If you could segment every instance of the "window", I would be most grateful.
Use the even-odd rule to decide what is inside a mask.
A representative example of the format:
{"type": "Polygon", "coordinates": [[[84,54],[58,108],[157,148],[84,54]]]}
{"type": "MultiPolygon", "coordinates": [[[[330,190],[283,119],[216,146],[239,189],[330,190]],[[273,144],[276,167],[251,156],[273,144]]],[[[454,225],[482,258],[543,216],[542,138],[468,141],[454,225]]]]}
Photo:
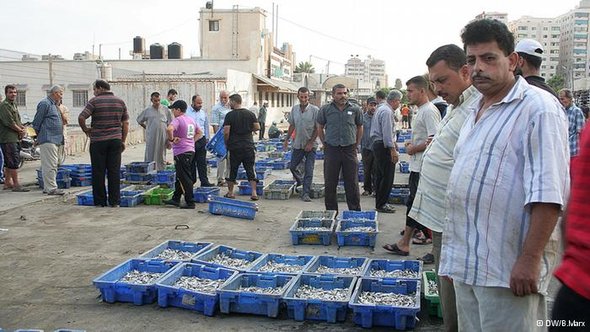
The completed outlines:
{"type": "Polygon", "coordinates": [[[219,31],[219,20],[209,20],[209,31],[219,31]]]}
{"type": "Polygon", "coordinates": [[[88,101],[88,91],[86,90],[74,90],[72,91],[73,97],[73,107],[85,107],[88,101]]]}
{"type": "Polygon", "coordinates": [[[22,107],[26,107],[26,91],[22,90],[17,90],[16,105],[22,107]]]}

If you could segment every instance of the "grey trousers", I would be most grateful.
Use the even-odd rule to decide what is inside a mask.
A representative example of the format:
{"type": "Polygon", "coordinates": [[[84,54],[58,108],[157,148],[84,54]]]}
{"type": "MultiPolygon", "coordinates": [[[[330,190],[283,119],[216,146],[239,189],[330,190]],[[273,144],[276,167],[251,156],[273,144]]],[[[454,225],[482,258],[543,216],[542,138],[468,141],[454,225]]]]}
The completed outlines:
{"type": "MultiPolygon", "coordinates": [[[[453,287],[453,282],[450,278],[438,276],[437,283],[439,291],[441,305],[444,325],[444,331],[458,331],[457,315],[457,311],[454,286],[453,287]]],[[[438,275],[441,251],[442,239],[442,233],[438,232],[432,231],[433,237],[433,248],[432,252],[434,257],[435,270],[438,275]]]]}

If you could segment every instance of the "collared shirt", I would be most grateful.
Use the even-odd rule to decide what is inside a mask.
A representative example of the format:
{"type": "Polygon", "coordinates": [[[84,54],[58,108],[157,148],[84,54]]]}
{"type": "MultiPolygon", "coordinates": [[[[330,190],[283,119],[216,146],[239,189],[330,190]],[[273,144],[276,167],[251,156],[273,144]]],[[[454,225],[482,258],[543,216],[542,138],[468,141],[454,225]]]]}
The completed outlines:
{"type": "Polygon", "coordinates": [[[6,99],[0,104],[0,143],[16,143],[20,141],[18,132],[14,131],[13,126],[15,124],[19,126],[22,126],[20,115],[16,103],[13,103],[6,99]]]}
{"type": "Polygon", "coordinates": [[[37,139],[39,144],[50,143],[60,145],[64,145],[63,124],[61,114],[54,100],[50,97],[46,97],[39,102],[37,106],[37,110],[32,125],[37,132],[37,139]]]}
{"type": "Polygon", "coordinates": [[[539,76],[532,75],[530,76],[525,77],[525,80],[531,85],[535,86],[548,92],[553,95],[553,96],[559,100],[559,98],[556,92],[546,83],[544,78],[539,76]]]}
{"type": "Polygon", "coordinates": [[[222,126],[224,122],[225,118],[225,117],[231,110],[229,106],[229,102],[227,105],[224,105],[219,102],[214,106],[213,107],[211,113],[211,119],[210,123],[213,127],[213,125],[218,126],[222,126]]]}
{"type": "MultiPolygon", "coordinates": [[[[306,106],[305,112],[301,112],[301,105],[299,104],[293,106],[288,119],[289,124],[295,128],[295,137],[293,141],[293,149],[304,149],[307,143],[313,136],[316,129],[317,118],[319,110],[317,106],[310,104],[306,106]]],[[[317,141],[314,141],[314,147],[317,147],[317,141]]]]}
{"type": "MultiPolygon", "coordinates": [[[[435,135],[439,124],[441,120],[441,116],[440,112],[432,102],[427,102],[419,107],[416,114],[413,118],[411,126],[412,128],[412,132],[411,145],[416,146],[422,144],[427,140],[428,136],[435,135]]],[[[410,172],[421,172],[422,158],[424,151],[413,154],[410,157],[410,172]]]]}
{"type": "Polygon", "coordinates": [[[94,142],[118,139],[122,140],[122,122],[130,120],[126,105],[123,100],[117,97],[111,92],[105,92],[90,99],[80,115],[85,119],[92,116],[91,123],[90,142],[94,142]]]}
{"type": "Polygon", "coordinates": [[[372,141],[370,137],[371,131],[371,127],[372,123],[373,115],[369,114],[369,110],[363,114],[363,135],[361,141],[361,149],[370,150],[372,150],[372,141]]]}
{"type": "Polygon", "coordinates": [[[437,232],[442,232],[444,226],[446,211],[445,205],[447,185],[454,162],[453,151],[459,136],[459,133],[468,114],[470,104],[481,95],[473,85],[463,92],[457,105],[450,105],[447,111],[447,115],[440,121],[438,130],[433,139],[424,152],[419,184],[416,193],[409,216],[423,225],[437,232]]]}
{"type": "MultiPolygon", "coordinates": [[[[439,273],[469,285],[510,288],[510,275],[516,261],[522,250],[530,225],[530,203],[553,203],[564,207],[569,189],[569,166],[566,117],[558,101],[550,95],[530,86],[520,77],[516,82],[504,99],[490,106],[476,123],[475,119],[482,103],[482,98],[477,98],[471,105],[454,150],[455,164],[451,172],[447,192],[447,221],[444,228],[440,268],[439,273]]],[[[558,226],[546,248],[542,259],[539,288],[541,293],[545,295],[550,278],[550,269],[558,253],[548,253],[557,248],[558,226]]]]}
{"type": "Polygon", "coordinates": [[[348,146],[356,144],[356,137],[357,127],[362,125],[362,112],[360,108],[351,104],[350,102],[347,102],[342,112],[333,101],[329,104],[322,106],[318,114],[317,123],[324,126],[325,134],[324,139],[326,144],[333,146],[348,146]]]}
{"type": "Polygon", "coordinates": [[[585,123],[585,118],[581,109],[574,104],[570,105],[566,110],[568,121],[568,133],[570,153],[570,157],[575,157],[578,153],[579,134],[581,133],[585,123]]]}
{"type": "Polygon", "coordinates": [[[577,293],[586,299],[590,299],[590,271],[588,268],[590,265],[590,247],[588,243],[590,236],[590,204],[588,204],[588,197],[590,197],[590,174],[587,169],[590,169],[590,128],[585,128],[581,136],[579,155],[572,160],[571,170],[572,182],[571,196],[568,204],[565,240],[565,250],[562,262],[558,269],[556,270],[555,275],[559,280],[577,293]]]}
{"type": "Polygon", "coordinates": [[[202,108],[198,111],[195,111],[192,106],[188,106],[186,113],[186,115],[192,118],[196,123],[204,132],[204,136],[208,141],[210,137],[209,126],[209,121],[206,112],[204,108],[202,108]]]}
{"type": "Polygon", "coordinates": [[[375,113],[372,118],[372,121],[370,129],[370,136],[371,142],[373,142],[381,140],[386,148],[391,148],[395,147],[395,135],[393,134],[395,131],[395,125],[393,121],[393,112],[389,104],[385,103],[381,103],[377,108],[375,113]]]}

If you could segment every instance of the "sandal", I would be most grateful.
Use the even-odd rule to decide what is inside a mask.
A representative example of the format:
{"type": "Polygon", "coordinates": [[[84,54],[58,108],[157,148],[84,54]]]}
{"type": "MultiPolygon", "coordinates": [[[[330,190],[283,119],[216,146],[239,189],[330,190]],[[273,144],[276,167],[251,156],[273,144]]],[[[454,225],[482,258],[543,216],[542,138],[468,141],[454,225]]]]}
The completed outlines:
{"type": "Polygon", "coordinates": [[[416,245],[425,245],[432,244],[432,239],[430,238],[416,238],[416,237],[412,239],[412,243],[416,245]]]}
{"type": "Polygon", "coordinates": [[[249,198],[253,201],[258,201],[259,199],[259,197],[257,196],[252,196],[249,198]]]}
{"type": "Polygon", "coordinates": [[[396,244],[390,245],[392,244],[387,244],[382,247],[382,248],[392,253],[393,254],[403,256],[407,256],[409,255],[409,251],[404,251],[399,248],[396,244]]]}
{"type": "Polygon", "coordinates": [[[228,193],[227,193],[223,196],[226,198],[235,199],[235,195],[230,195],[229,191],[228,193]]]}
{"type": "Polygon", "coordinates": [[[433,264],[434,262],[434,258],[433,254],[429,253],[428,253],[421,257],[418,257],[417,259],[418,261],[422,261],[424,265],[425,264],[433,264]]]}
{"type": "Polygon", "coordinates": [[[12,188],[12,192],[30,192],[30,190],[21,186],[17,187],[12,188]]]}

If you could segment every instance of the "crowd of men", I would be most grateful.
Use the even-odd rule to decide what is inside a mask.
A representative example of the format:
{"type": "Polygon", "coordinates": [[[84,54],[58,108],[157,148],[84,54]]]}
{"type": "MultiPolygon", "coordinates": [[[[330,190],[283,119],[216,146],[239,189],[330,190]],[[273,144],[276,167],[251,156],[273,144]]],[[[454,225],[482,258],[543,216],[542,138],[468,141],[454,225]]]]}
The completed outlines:
{"type": "MultiPolygon", "coordinates": [[[[409,195],[402,239],[382,247],[394,255],[409,256],[411,244],[433,244],[432,252],[421,259],[433,264],[437,272],[445,330],[490,331],[509,330],[522,331],[542,329],[548,317],[546,299],[550,277],[557,263],[560,242],[567,244],[562,262],[555,275],[563,284],[553,308],[553,318],[589,323],[590,250],[588,245],[590,209],[584,200],[589,196],[590,132],[583,129],[585,121],[582,111],[574,104],[571,90],[553,91],[539,75],[544,46],[528,38],[514,45],[514,37],[500,21],[484,19],[470,22],[462,31],[463,48],[450,44],[437,47],[426,61],[429,74],[416,76],[406,81],[407,105],[402,105],[403,94],[395,89],[368,99],[364,110],[348,101],[348,88],[340,83],[332,87],[332,101],[318,108],[309,102],[310,92],[305,86],[297,91],[298,102],[289,113],[284,150],[292,143],[291,171],[302,200],[309,203],[316,156],[320,142],[324,155],[325,209],[338,211],[337,188],[342,179],[348,210],[361,210],[360,196],[375,196],[375,210],[392,214],[396,209],[387,203],[399,157],[396,135],[400,129],[411,128],[411,139],[403,143],[410,158],[409,195]],[[358,182],[359,152],[366,172],[361,195],[358,182]]],[[[156,91],[150,95],[151,104],[136,119],[146,132],[145,161],[154,161],[158,170],[166,168],[166,149],[173,149],[176,173],[174,197],[164,203],[194,210],[192,189],[198,179],[202,187],[214,186],[207,177],[206,146],[212,132],[222,131],[228,154],[217,160],[217,186],[228,186],[226,197],[233,198],[238,169],[242,165],[252,188],[251,200],[257,200],[254,135],[263,140],[269,102],[261,101],[261,107],[243,108],[241,95],[222,91],[208,118],[201,95],[193,95],[189,106],[172,88],[164,101],[156,91]]],[[[93,85],[94,95],[77,119],[81,129],[89,136],[94,202],[95,206],[119,206],[119,170],[129,128],[129,116],[125,103],[111,92],[109,83],[98,79],[93,85]]],[[[64,89],[55,85],[38,105],[33,125],[40,144],[44,192],[50,195],[62,195],[56,184],[56,170],[62,161],[67,117],[60,107],[64,89]]],[[[4,167],[4,190],[27,191],[18,181],[19,141],[25,133],[16,104],[16,86],[5,86],[6,100],[0,104],[0,150],[4,167]]]]}

